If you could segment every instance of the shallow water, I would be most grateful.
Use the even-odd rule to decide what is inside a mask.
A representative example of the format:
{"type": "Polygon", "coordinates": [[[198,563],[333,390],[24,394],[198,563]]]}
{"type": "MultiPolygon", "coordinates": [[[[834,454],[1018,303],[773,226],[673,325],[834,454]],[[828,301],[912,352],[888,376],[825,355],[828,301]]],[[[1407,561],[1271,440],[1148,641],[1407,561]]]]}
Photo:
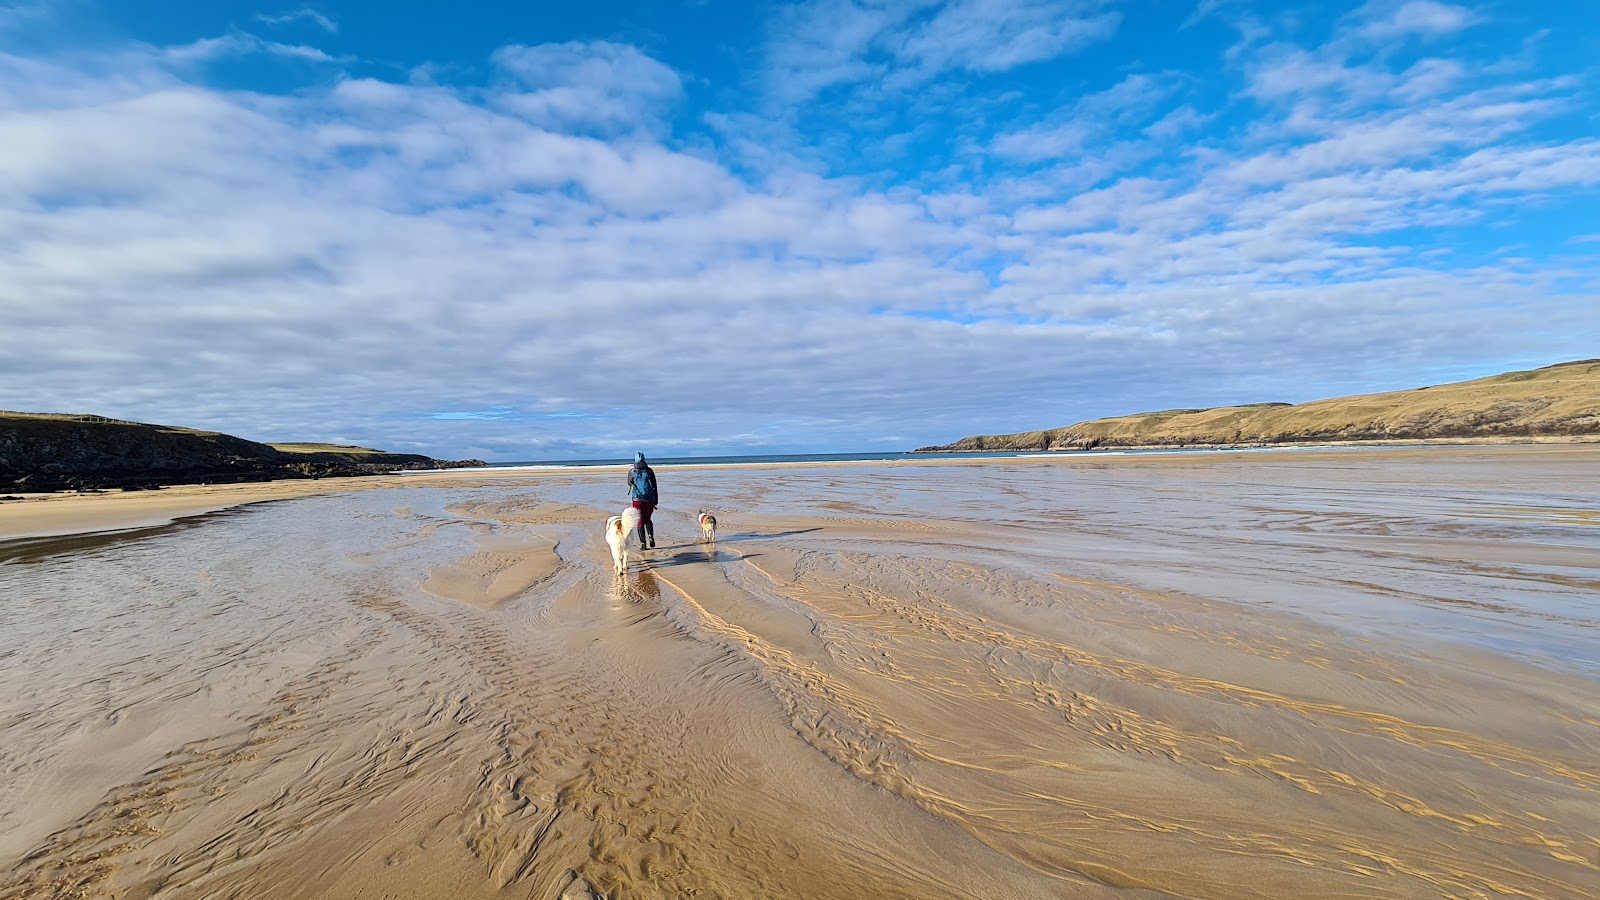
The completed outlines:
{"type": "Polygon", "coordinates": [[[137,532],[0,544],[0,866],[0,896],[592,896],[861,897],[1594,895],[1600,888],[1600,484],[1594,451],[1432,451],[758,469],[663,468],[658,547],[617,580],[598,526],[622,504],[620,474],[566,472],[441,487],[415,485],[258,505],[137,532]],[[692,520],[702,506],[720,518],[718,541],[703,545],[692,520]]]}

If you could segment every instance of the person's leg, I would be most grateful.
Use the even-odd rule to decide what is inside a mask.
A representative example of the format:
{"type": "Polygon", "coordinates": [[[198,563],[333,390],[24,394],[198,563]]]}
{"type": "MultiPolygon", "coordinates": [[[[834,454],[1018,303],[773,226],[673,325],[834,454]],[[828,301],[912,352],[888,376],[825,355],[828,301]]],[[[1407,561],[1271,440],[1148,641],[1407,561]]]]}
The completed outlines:
{"type": "Polygon", "coordinates": [[[648,536],[648,548],[654,548],[655,544],[653,521],[652,514],[656,504],[650,503],[645,503],[642,515],[642,523],[643,533],[648,536]]]}
{"type": "Polygon", "coordinates": [[[640,519],[637,531],[641,550],[648,549],[647,538],[648,523],[650,522],[651,504],[637,500],[632,503],[634,509],[638,511],[640,519]]]}

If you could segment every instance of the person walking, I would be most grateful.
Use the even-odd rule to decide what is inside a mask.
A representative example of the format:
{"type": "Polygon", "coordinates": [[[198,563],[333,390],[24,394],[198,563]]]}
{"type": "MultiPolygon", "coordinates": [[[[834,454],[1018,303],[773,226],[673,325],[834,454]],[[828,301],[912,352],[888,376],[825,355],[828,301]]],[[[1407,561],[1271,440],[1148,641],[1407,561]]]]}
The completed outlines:
{"type": "Polygon", "coordinates": [[[654,531],[652,514],[659,501],[657,485],[655,474],[647,462],[641,451],[635,454],[635,461],[628,475],[628,480],[633,508],[639,511],[640,521],[638,529],[641,549],[651,549],[655,547],[654,531]]]}

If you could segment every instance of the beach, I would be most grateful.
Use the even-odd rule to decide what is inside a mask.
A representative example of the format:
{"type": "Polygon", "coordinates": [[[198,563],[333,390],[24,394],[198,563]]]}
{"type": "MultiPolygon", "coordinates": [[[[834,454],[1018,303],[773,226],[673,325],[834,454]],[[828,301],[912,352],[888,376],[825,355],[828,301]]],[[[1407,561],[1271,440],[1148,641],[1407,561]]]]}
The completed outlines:
{"type": "Polygon", "coordinates": [[[1589,897],[1600,891],[1600,445],[1428,447],[662,468],[657,548],[616,578],[600,527],[625,501],[622,469],[444,473],[42,498],[0,503],[0,897],[1196,897],[1589,897]],[[694,518],[702,507],[718,515],[718,541],[704,544],[694,518]]]}

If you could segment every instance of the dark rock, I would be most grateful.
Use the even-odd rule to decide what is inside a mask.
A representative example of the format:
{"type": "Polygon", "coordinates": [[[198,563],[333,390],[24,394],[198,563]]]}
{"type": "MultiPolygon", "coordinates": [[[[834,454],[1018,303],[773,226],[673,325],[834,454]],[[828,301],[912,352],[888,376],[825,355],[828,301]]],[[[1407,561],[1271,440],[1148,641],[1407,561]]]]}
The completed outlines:
{"type": "Polygon", "coordinates": [[[0,490],[97,492],[105,489],[154,490],[173,484],[218,484],[267,481],[276,479],[366,476],[409,470],[484,465],[479,460],[441,461],[414,454],[390,454],[353,448],[361,453],[286,453],[269,445],[219,433],[115,420],[98,417],[0,412],[0,490]]]}

